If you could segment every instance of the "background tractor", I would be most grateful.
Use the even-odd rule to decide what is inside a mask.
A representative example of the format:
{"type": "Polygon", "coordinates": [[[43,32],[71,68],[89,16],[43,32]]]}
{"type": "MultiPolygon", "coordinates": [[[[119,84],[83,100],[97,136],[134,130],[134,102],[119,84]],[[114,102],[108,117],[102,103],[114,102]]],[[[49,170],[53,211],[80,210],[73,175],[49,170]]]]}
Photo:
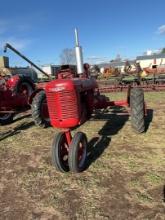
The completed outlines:
{"type": "Polygon", "coordinates": [[[6,124],[12,122],[14,115],[17,113],[28,109],[29,107],[28,99],[32,93],[35,89],[35,86],[32,80],[28,77],[16,75],[14,76],[0,76],[0,124],[6,124]]]}
{"type": "MultiPolygon", "coordinates": [[[[6,68],[0,68],[0,124],[6,124],[12,122],[14,115],[25,110],[30,109],[30,100],[35,97],[34,96],[35,94],[38,98],[38,93],[42,91],[42,102],[41,99],[41,95],[39,96],[42,103],[40,116],[43,123],[45,123],[45,127],[48,123],[47,119],[49,118],[48,113],[45,97],[43,90],[45,85],[44,81],[43,83],[36,82],[32,79],[29,72],[24,73],[22,70],[23,73],[19,74],[19,70],[17,74],[17,68],[8,68],[4,67],[6,68]]],[[[4,48],[4,52],[6,52],[8,47],[10,49],[25,60],[42,73],[49,79],[47,80],[51,80],[50,76],[17,50],[9,44],[7,43],[4,48]]]]}

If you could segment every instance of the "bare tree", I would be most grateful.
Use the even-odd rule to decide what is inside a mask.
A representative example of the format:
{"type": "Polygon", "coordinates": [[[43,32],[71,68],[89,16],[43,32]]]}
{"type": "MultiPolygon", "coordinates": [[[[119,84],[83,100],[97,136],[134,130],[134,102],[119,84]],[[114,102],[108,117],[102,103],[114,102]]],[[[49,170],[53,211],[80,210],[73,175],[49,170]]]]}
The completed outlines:
{"type": "Polygon", "coordinates": [[[119,61],[119,63],[122,59],[121,60],[121,55],[119,54],[117,54],[115,60],[115,61],[119,61]]]}
{"type": "Polygon", "coordinates": [[[75,51],[74,50],[69,48],[65,48],[62,52],[60,56],[60,62],[62,65],[66,64],[75,65],[76,63],[75,51]]]}

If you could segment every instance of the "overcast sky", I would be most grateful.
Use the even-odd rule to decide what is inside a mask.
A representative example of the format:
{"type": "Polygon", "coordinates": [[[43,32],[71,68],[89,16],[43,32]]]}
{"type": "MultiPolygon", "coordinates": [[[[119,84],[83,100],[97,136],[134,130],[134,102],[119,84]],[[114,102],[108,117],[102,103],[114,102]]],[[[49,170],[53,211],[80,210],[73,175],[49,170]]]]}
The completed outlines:
{"type": "MultiPolygon", "coordinates": [[[[125,58],[131,58],[141,54],[145,51],[165,47],[165,0],[78,0],[30,0],[26,1],[22,0],[10,0],[6,1],[1,1],[0,6],[0,55],[4,55],[2,47],[6,41],[10,43],[38,64],[53,63],[58,64],[61,51],[65,48],[74,48],[74,27],[78,27],[79,31],[80,41],[83,48],[85,61],[91,62],[96,60],[97,61],[111,60],[118,54],[125,58]]],[[[6,53],[10,58],[11,64],[20,65],[25,64],[23,61],[11,52],[6,53]]]]}

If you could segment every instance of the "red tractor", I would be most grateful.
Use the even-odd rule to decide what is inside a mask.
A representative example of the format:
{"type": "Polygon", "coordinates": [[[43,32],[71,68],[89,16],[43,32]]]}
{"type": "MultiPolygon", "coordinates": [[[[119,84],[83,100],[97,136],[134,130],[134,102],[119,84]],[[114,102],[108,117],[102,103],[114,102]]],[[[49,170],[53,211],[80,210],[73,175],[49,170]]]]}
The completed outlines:
{"type": "Polygon", "coordinates": [[[35,86],[31,79],[28,77],[16,75],[11,77],[5,76],[0,76],[0,124],[6,124],[12,122],[14,114],[29,108],[28,99],[32,93],[35,89],[35,86]]]}
{"type": "Polygon", "coordinates": [[[52,163],[59,171],[64,172],[70,171],[75,172],[80,172],[84,170],[86,162],[87,156],[87,147],[88,143],[87,138],[85,133],[81,132],[76,133],[72,138],[71,130],[79,126],[90,118],[92,114],[95,109],[102,109],[106,108],[110,106],[123,106],[131,108],[131,117],[132,127],[139,133],[144,132],[145,128],[145,112],[144,95],[142,89],[129,89],[128,94],[127,100],[123,101],[111,101],[106,97],[100,94],[98,88],[96,81],[92,78],[88,78],[87,69],[84,70],[83,62],[82,53],[81,47],[79,46],[77,30],[75,30],[76,40],[76,45],[75,50],[76,54],[77,68],[78,77],[74,78],[69,74],[65,73],[63,77],[58,77],[58,79],[52,81],[47,83],[45,87],[47,101],[50,118],[50,122],[52,126],[61,129],[61,131],[55,135],[52,147],[52,163]]]}
{"type": "MultiPolygon", "coordinates": [[[[47,126],[49,122],[49,118],[46,101],[46,98],[43,91],[45,84],[46,83],[34,83],[30,76],[26,74],[27,75],[21,75],[17,74],[13,75],[9,75],[1,74],[0,72],[0,124],[6,124],[12,122],[13,118],[13,116],[17,113],[30,109],[30,101],[34,96],[35,94],[38,98],[39,93],[42,89],[42,102],[41,111],[39,117],[42,122],[41,126],[43,127],[47,126]]],[[[9,44],[6,44],[5,47],[4,51],[6,52],[7,48],[11,49],[13,51],[18,55],[24,59],[41,72],[49,78],[50,81],[50,76],[37,66],[35,64],[9,44]]]]}

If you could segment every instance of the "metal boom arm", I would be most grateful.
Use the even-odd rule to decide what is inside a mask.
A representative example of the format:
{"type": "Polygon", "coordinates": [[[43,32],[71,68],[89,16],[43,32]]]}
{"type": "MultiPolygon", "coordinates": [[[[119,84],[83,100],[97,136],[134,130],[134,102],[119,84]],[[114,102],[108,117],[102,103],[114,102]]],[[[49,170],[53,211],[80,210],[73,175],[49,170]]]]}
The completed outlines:
{"type": "Polygon", "coordinates": [[[17,54],[19,56],[25,60],[33,66],[38,70],[48,77],[50,79],[51,79],[50,75],[45,72],[35,64],[22,54],[12,46],[8,43],[6,43],[4,47],[4,52],[6,52],[8,47],[10,49],[17,54]]]}

